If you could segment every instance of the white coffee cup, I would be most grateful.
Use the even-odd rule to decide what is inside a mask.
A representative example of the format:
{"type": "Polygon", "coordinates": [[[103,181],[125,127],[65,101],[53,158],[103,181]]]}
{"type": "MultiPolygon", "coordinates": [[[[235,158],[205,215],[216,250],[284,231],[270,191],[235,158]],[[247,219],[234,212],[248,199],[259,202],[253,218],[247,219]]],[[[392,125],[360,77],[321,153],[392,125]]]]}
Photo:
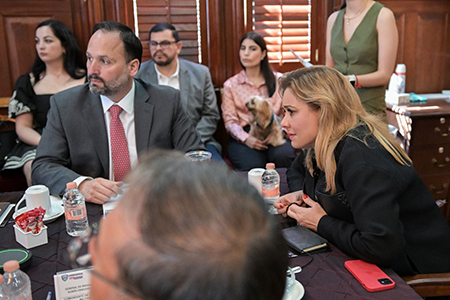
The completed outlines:
{"type": "Polygon", "coordinates": [[[25,199],[26,203],[26,207],[27,211],[40,207],[46,210],[46,215],[48,216],[52,215],[52,208],[50,198],[49,190],[46,186],[42,185],[35,185],[27,188],[24,196],[17,204],[15,209],[16,213],[20,205],[25,199]]]}
{"type": "Polygon", "coordinates": [[[288,268],[286,276],[285,297],[290,293],[295,282],[296,281],[295,274],[292,269],[293,268],[289,267],[288,268]]]}
{"type": "Polygon", "coordinates": [[[262,194],[262,181],[261,183],[262,174],[264,173],[265,169],[261,168],[254,168],[249,171],[248,172],[248,182],[252,185],[262,194]]]}

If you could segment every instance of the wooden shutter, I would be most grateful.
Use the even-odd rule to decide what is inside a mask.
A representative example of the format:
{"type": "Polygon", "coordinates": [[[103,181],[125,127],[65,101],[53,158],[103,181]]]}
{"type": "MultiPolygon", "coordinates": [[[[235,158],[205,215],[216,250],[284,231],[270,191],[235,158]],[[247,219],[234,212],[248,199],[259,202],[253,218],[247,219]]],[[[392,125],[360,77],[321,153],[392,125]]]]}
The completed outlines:
{"type": "Polygon", "coordinates": [[[281,65],[286,62],[299,62],[288,49],[291,49],[305,59],[310,61],[311,53],[311,20],[310,22],[311,7],[310,0],[247,0],[247,6],[248,10],[247,27],[263,36],[267,44],[269,61],[272,63],[276,62],[281,65]]]}
{"type": "Polygon", "coordinates": [[[137,15],[139,35],[144,48],[143,61],[151,59],[150,53],[148,45],[149,39],[149,31],[156,23],[165,22],[172,24],[178,30],[183,46],[180,56],[184,58],[195,62],[199,62],[199,38],[197,8],[197,0],[137,0],[137,15]]]}

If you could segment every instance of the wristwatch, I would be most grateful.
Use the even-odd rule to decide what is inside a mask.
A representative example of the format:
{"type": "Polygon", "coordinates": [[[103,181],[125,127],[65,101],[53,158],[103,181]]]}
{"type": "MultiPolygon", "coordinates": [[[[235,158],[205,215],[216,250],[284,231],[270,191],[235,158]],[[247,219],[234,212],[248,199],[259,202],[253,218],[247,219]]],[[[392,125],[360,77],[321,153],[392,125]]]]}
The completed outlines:
{"type": "Polygon", "coordinates": [[[353,86],[355,86],[356,82],[356,76],[352,74],[353,75],[348,75],[349,81],[352,85],[353,86]]]}

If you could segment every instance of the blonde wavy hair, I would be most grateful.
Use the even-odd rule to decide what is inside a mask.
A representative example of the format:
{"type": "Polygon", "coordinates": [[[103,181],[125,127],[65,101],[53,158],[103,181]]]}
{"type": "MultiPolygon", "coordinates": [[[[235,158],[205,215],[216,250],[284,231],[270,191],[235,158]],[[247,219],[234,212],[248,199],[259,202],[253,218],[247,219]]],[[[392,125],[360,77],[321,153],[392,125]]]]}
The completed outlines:
{"type": "Polygon", "coordinates": [[[286,89],[290,89],[299,101],[303,101],[313,109],[320,112],[318,122],[318,132],[315,142],[315,149],[309,149],[306,158],[306,166],[312,176],[313,170],[313,161],[314,155],[318,166],[326,175],[327,191],[336,192],[335,175],[337,167],[334,152],[339,141],[352,129],[365,123],[371,132],[361,141],[365,143],[368,136],[373,135],[380,143],[395,159],[400,165],[412,165],[411,160],[389,132],[388,128],[381,118],[370,114],[365,111],[355,90],[344,76],[334,69],[323,66],[314,66],[293,71],[284,75],[279,81],[280,87],[279,91],[282,98],[286,89]]]}

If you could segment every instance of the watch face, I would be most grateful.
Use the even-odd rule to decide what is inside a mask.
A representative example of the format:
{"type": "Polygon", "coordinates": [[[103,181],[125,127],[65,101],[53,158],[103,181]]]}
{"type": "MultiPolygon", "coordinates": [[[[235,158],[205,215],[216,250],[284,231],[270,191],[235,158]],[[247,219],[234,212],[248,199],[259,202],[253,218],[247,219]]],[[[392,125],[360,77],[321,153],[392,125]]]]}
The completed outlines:
{"type": "Polygon", "coordinates": [[[353,85],[351,86],[355,86],[356,80],[355,76],[353,75],[348,75],[349,79],[349,82],[353,85]]]}

